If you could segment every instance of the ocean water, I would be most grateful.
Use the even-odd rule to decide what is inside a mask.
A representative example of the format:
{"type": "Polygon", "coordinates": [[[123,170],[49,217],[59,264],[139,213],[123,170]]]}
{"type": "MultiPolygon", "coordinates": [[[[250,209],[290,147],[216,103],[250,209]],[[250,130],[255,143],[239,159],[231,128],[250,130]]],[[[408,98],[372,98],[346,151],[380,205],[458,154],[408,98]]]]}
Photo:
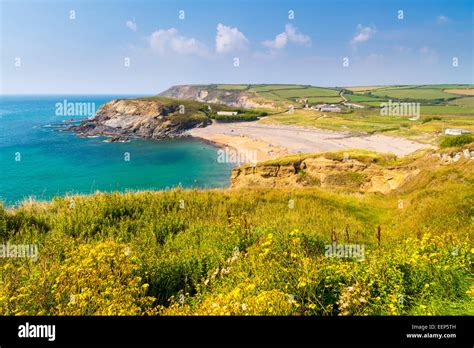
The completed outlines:
{"type": "Polygon", "coordinates": [[[104,143],[105,137],[91,138],[81,138],[70,132],[58,132],[48,125],[60,123],[64,120],[85,118],[87,115],[76,116],[56,114],[61,111],[56,103],[89,103],[97,109],[102,104],[114,98],[131,96],[0,96],[0,200],[7,205],[12,205],[30,196],[40,200],[48,200],[57,195],[63,195],[67,193],[92,193],[96,191],[118,191],[163,189],[177,186],[207,188],[228,186],[232,165],[217,163],[217,149],[213,146],[195,139],[157,140],[132,139],[129,143],[104,143]]]}

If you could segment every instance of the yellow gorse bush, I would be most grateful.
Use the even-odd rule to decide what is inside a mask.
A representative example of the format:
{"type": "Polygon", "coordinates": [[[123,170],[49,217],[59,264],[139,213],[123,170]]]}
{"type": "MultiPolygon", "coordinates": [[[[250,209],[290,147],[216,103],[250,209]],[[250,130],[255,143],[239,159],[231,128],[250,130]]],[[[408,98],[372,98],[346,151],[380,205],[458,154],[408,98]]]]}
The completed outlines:
{"type": "Polygon", "coordinates": [[[148,284],[142,282],[142,278],[138,274],[139,265],[136,257],[130,255],[130,250],[126,245],[117,243],[113,241],[105,241],[92,244],[81,245],[76,249],[70,250],[66,257],[65,262],[60,266],[51,291],[56,304],[52,314],[65,315],[129,315],[152,314],[151,306],[155,299],[146,295],[148,284]]]}
{"type": "Polygon", "coordinates": [[[144,283],[138,272],[139,268],[138,260],[135,256],[131,256],[128,246],[112,241],[90,243],[69,249],[64,256],[64,262],[55,264],[50,270],[41,270],[28,263],[17,266],[12,263],[5,263],[1,268],[2,281],[0,285],[0,313],[6,315],[30,315],[34,314],[47,315],[129,315],[154,314],[153,306],[154,298],[146,295],[149,284],[144,283]]]}

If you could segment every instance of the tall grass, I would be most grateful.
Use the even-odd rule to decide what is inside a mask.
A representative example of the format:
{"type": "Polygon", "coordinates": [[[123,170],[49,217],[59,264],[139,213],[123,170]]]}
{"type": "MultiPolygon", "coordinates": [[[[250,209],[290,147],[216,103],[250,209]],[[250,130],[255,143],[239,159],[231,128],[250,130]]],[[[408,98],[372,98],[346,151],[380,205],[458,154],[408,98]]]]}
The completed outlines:
{"type": "Polygon", "coordinates": [[[474,191],[471,163],[460,161],[435,171],[424,171],[416,183],[390,195],[329,192],[315,188],[305,189],[175,190],[159,192],[113,193],[57,198],[47,203],[31,202],[14,209],[0,209],[0,231],[3,244],[38,244],[40,255],[36,263],[27,258],[0,258],[0,315],[82,315],[115,314],[119,315],[188,314],[353,315],[444,314],[472,314],[472,250],[474,191]],[[339,244],[356,244],[365,246],[365,260],[325,257],[325,245],[335,242],[339,244]]]}

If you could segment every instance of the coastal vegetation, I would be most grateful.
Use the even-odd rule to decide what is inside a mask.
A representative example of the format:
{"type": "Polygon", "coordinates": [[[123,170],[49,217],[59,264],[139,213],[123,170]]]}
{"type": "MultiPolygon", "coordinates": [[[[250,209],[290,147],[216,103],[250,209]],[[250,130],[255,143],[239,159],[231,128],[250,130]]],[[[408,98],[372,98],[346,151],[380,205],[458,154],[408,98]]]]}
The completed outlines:
{"type": "Polygon", "coordinates": [[[173,108],[175,111],[169,115],[179,117],[192,117],[198,115],[205,117],[211,112],[224,111],[242,111],[237,107],[233,107],[222,104],[214,103],[207,103],[200,101],[191,100],[187,99],[181,99],[171,98],[159,96],[150,96],[146,97],[139,98],[140,100],[157,102],[165,106],[173,108]]]}
{"type": "Polygon", "coordinates": [[[284,113],[261,119],[259,122],[267,124],[285,124],[301,126],[308,126],[339,131],[343,131],[362,132],[372,134],[382,134],[396,136],[400,136],[421,142],[433,144],[437,144],[442,134],[444,129],[461,127],[474,133],[474,113],[471,108],[465,107],[443,106],[428,107],[420,106],[421,114],[420,119],[410,120],[406,117],[400,116],[384,116],[380,115],[379,107],[353,110],[349,112],[333,113],[327,113],[301,109],[295,110],[293,114],[284,113]],[[429,107],[434,112],[424,113],[429,107]],[[430,118],[429,122],[425,121],[430,118]]]}
{"type": "Polygon", "coordinates": [[[219,121],[228,121],[226,122],[235,121],[255,121],[262,117],[266,116],[269,114],[268,113],[264,111],[252,110],[246,110],[236,109],[238,110],[234,110],[238,113],[234,115],[219,115],[218,113],[214,112],[209,113],[208,116],[212,119],[219,121]]]}
{"type": "MultiPolygon", "coordinates": [[[[474,181],[473,161],[463,156],[454,160],[452,154],[474,149],[463,147],[428,153],[422,152],[400,159],[390,156],[361,151],[349,151],[348,156],[364,163],[375,163],[390,168],[408,166],[419,174],[388,194],[360,192],[344,188],[327,190],[320,187],[277,187],[270,189],[185,190],[180,188],[159,192],[98,193],[89,196],[73,195],[56,198],[48,202],[27,200],[18,206],[0,208],[0,238],[12,244],[38,244],[40,257],[35,261],[28,258],[0,258],[0,315],[347,315],[433,315],[474,314],[472,281],[474,181]],[[363,257],[328,255],[327,245],[364,245],[363,257]]],[[[297,155],[282,159],[279,163],[294,163],[309,155],[297,155]]],[[[342,152],[323,154],[327,158],[341,160],[342,152]]]]}
{"type": "Polygon", "coordinates": [[[470,134],[461,134],[463,135],[451,136],[444,136],[441,141],[440,143],[440,147],[442,148],[457,147],[465,145],[474,142],[474,137],[470,134]]]}
{"type": "Polygon", "coordinates": [[[443,315],[474,314],[473,260],[474,148],[472,135],[446,136],[442,131],[449,127],[474,131],[471,85],[397,86],[375,86],[351,88],[328,88],[299,85],[178,85],[159,96],[113,100],[102,105],[95,116],[69,128],[84,136],[107,135],[169,138],[182,135],[191,128],[206,127],[213,121],[256,121],[260,123],[308,126],[366,134],[380,133],[408,137],[437,145],[440,149],[423,149],[404,157],[362,150],[294,154],[233,169],[230,189],[199,190],[178,188],[162,191],[96,193],[91,195],[68,195],[45,202],[29,199],[15,206],[0,206],[0,245],[2,253],[16,245],[35,245],[39,251],[37,258],[8,256],[0,258],[0,315],[443,315]],[[380,103],[389,99],[421,103],[421,116],[416,119],[380,115],[380,103]],[[309,108],[318,102],[335,102],[342,108],[337,112],[323,112],[309,108]],[[364,108],[346,106],[350,101],[364,108]]]}
{"type": "Polygon", "coordinates": [[[269,84],[253,85],[212,85],[193,85],[175,86],[159,95],[168,97],[201,100],[210,99],[228,105],[240,104],[247,109],[257,108],[268,113],[268,117],[261,118],[259,122],[267,124],[278,124],[308,126],[339,131],[346,131],[370,133],[383,133],[388,135],[405,137],[421,142],[437,145],[445,129],[461,127],[474,133],[473,85],[446,84],[438,85],[375,86],[357,87],[339,87],[329,88],[306,85],[273,85],[269,84]],[[381,114],[381,104],[390,101],[394,102],[419,103],[420,117],[400,116],[386,116],[381,114]],[[323,112],[305,107],[311,107],[323,103],[334,104],[342,108],[340,112],[323,112]],[[291,104],[295,108],[293,113],[286,112],[291,104]],[[346,106],[347,103],[355,104],[359,107],[346,106]]]}

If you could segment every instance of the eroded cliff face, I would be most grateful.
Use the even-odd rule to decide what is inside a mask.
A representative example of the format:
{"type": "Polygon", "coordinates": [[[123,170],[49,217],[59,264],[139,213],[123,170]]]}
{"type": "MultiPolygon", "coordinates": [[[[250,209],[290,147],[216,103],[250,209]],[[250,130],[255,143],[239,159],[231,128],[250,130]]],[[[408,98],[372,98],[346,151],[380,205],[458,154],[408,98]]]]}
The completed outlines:
{"type": "Polygon", "coordinates": [[[374,163],[364,163],[355,159],[341,160],[322,157],[315,157],[288,164],[259,164],[255,166],[246,166],[234,169],[231,176],[231,186],[235,188],[246,187],[259,187],[263,188],[282,187],[301,187],[310,186],[346,188],[366,192],[376,192],[387,193],[397,188],[403,183],[419,173],[419,169],[407,167],[402,168],[392,167],[383,167],[374,163]]]}
{"type": "Polygon", "coordinates": [[[272,109],[276,107],[270,100],[264,99],[258,96],[254,93],[247,90],[225,90],[213,88],[210,86],[202,86],[183,85],[179,86],[174,86],[161,93],[160,96],[181,99],[193,100],[207,103],[222,104],[233,107],[252,108],[263,108],[272,109]]]}
{"type": "Polygon", "coordinates": [[[339,188],[356,192],[379,192],[385,194],[395,191],[400,192],[411,192],[414,188],[429,187],[434,179],[430,173],[438,171],[440,167],[446,167],[447,172],[456,179],[456,172],[464,172],[467,177],[474,165],[474,144],[458,149],[452,149],[436,150],[428,149],[412,155],[397,159],[394,155],[373,153],[358,158],[350,157],[345,159],[340,154],[332,153],[312,154],[260,163],[254,166],[246,165],[233,170],[231,176],[231,187],[235,188],[250,187],[270,188],[277,187],[296,187],[315,186],[325,188],[339,188]]]}
{"type": "Polygon", "coordinates": [[[196,127],[202,127],[210,124],[210,120],[201,118],[185,117],[172,117],[171,114],[176,113],[179,109],[179,105],[164,105],[158,101],[150,101],[138,99],[121,99],[119,100],[113,100],[102,105],[98,110],[95,115],[90,118],[83,121],[78,125],[69,127],[67,130],[76,132],[80,135],[86,136],[97,135],[128,136],[136,136],[155,139],[166,138],[180,137],[184,131],[196,127]]]}

